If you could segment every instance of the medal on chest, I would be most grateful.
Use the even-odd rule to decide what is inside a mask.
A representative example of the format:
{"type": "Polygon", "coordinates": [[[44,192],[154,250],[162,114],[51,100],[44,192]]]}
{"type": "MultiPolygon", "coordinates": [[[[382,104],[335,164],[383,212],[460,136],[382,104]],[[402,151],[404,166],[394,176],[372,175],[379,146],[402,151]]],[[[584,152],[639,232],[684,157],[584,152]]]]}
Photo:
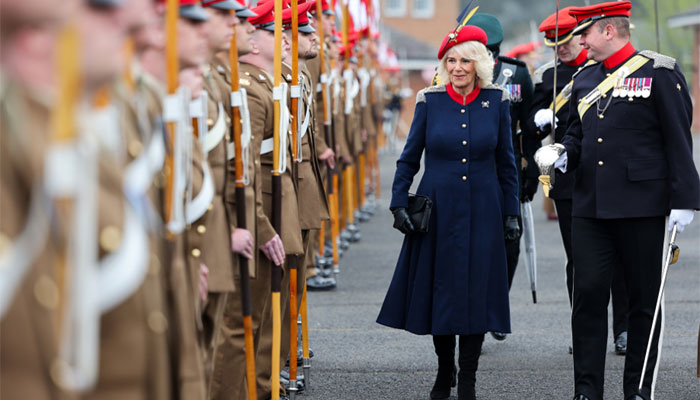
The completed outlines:
{"type": "Polygon", "coordinates": [[[509,94],[510,101],[513,103],[517,103],[522,101],[522,96],[521,85],[519,84],[506,84],[505,87],[509,94]]]}

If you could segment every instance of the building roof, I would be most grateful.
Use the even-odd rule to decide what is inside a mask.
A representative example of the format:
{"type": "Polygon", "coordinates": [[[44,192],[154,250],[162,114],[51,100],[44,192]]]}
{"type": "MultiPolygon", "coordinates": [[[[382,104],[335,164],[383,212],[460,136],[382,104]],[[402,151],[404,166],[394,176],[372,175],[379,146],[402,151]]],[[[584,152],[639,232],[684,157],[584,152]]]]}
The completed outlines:
{"type": "Polygon", "coordinates": [[[399,59],[417,60],[430,59],[435,60],[438,52],[438,48],[427,43],[418,37],[406,34],[398,30],[382,24],[380,28],[382,37],[388,41],[389,45],[397,54],[399,59]]]}
{"type": "Polygon", "coordinates": [[[676,28],[694,26],[700,25],[700,5],[694,8],[684,12],[680,13],[668,18],[668,23],[670,28],[676,28]]]}

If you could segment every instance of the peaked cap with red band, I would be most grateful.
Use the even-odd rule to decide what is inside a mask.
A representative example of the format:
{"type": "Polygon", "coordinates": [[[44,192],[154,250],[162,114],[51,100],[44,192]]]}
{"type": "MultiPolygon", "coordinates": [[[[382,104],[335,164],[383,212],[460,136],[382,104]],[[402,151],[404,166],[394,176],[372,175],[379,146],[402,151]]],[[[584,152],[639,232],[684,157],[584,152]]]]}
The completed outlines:
{"type": "MultiPolygon", "coordinates": [[[[315,8],[316,0],[312,0],[302,3],[300,2],[297,9],[298,13],[298,26],[299,32],[308,33],[314,33],[315,30],[310,24],[308,13],[311,9],[315,8]]],[[[287,29],[290,25],[291,27],[292,19],[292,11],[291,7],[284,9],[282,15],[283,23],[287,29]]]]}
{"type": "Polygon", "coordinates": [[[544,44],[549,47],[553,47],[556,45],[562,45],[573,39],[573,30],[577,25],[577,20],[568,12],[574,7],[567,7],[560,10],[558,14],[558,38],[556,35],[557,13],[554,13],[545,19],[539,26],[539,31],[545,33],[544,44]]]}
{"type": "Polygon", "coordinates": [[[631,1],[627,0],[625,1],[615,1],[597,4],[585,7],[571,7],[568,13],[577,20],[577,25],[573,32],[574,36],[580,34],[598,20],[611,17],[625,17],[629,18],[631,15],[631,1]]]}
{"type": "Polygon", "coordinates": [[[274,8],[275,4],[274,1],[260,1],[257,6],[250,10],[258,16],[247,19],[256,29],[260,29],[270,31],[274,31],[274,25],[275,21],[274,12],[274,8]]]}
{"type": "Polygon", "coordinates": [[[476,26],[470,25],[465,25],[457,28],[446,36],[443,41],[438,52],[438,60],[442,59],[445,54],[453,47],[458,44],[469,41],[477,41],[485,45],[486,45],[488,39],[484,30],[476,26]]]}
{"type": "MultiPolygon", "coordinates": [[[[331,16],[335,16],[336,14],[335,13],[330,6],[328,2],[328,0],[317,0],[321,2],[322,6],[322,13],[325,15],[331,16]]],[[[309,11],[315,14],[316,12],[316,7],[309,11]]]]}

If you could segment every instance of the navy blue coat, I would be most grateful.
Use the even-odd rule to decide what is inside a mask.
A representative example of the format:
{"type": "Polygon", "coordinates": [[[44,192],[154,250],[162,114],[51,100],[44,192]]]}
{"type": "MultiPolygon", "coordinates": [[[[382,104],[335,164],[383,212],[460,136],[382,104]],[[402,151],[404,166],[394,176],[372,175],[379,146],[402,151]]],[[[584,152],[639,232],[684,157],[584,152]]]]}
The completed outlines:
{"type": "Polygon", "coordinates": [[[604,113],[599,113],[594,103],[581,120],[577,110],[578,103],[610,74],[614,74],[636,51],[629,45],[605,61],[585,67],[574,78],[567,132],[562,141],[567,150],[568,160],[567,174],[575,174],[572,215],[576,217],[607,219],[651,217],[668,215],[671,209],[700,209],[700,180],[692,157],[692,137],[690,132],[692,105],[684,77],[672,58],[651,52],[642,53],[651,60],[632,74],[629,78],[646,78],[651,85],[649,97],[614,97],[608,92],[600,107],[608,106],[604,113]]]}
{"type": "Polygon", "coordinates": [[[377,321],[381,324],[419,334],[477,334],[489,331],[510,332],[508,285],[503,223],[505,216],[517,216],[519,212],[517,177],[512,145],[509,102],[501,89],[495,86],[481,89],[466,106],[449,86],[439,85],[418,92],[415,114],[407,142],[398,161],[392,191],[391,208],[407,207],[408,192],[425,150],[425,171],[416,193],[430,197],[434,202],[428,233],[405,236],[393,278],[377,321]]]}

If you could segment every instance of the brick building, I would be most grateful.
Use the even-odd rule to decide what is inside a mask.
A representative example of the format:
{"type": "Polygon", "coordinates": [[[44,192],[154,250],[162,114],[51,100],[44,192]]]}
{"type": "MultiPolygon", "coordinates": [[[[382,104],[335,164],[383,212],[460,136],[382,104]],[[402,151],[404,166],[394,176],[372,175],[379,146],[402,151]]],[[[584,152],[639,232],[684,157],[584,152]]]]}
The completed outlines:
{"type": "MultiPolygon", "coordinates": [[[[404,86],[409,86],[414,93],[429,85],[429,81],[437,64],[437,51],[446,34],[457,25],[456,18],[460,12],[463,3],[459,0],[405,0],[381,0],[382,14],[380,29],[383,37],[397,54],[403,72],[404,86]]],[[[413,97],[404,99],[402,117],[403,122],[399,129],[399,135],[405,135],[410,124],[415,106],[413,97]]]]}

